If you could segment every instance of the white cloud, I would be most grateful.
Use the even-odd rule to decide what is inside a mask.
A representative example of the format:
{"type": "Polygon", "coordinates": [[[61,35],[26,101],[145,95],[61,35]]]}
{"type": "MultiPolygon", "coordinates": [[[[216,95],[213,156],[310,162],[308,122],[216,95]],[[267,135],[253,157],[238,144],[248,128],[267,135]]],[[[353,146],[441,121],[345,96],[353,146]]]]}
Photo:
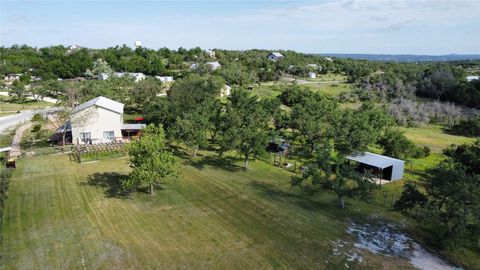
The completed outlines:
{"type": "Polygon", "coordinates": [[[246,23],[270,23],[280,25],[296,25],[302,27],[327,27],[332,30],[366,29],[377,30],[398,30],[406,26],[446,25],[458,22],[462,22],[472,20],[479,20],[480,8],[477,1],[360,1],[333,1],[307,4],[302,6],[278,8],[265,9],[253,14],[246,14],[222,19],[227,22],[246,23]]]}

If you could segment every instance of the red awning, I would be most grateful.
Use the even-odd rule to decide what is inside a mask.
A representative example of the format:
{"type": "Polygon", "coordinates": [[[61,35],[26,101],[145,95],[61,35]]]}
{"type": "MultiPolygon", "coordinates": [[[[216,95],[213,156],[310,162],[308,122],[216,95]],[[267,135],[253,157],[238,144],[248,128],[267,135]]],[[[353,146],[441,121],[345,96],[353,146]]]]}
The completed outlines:
{"type": "Polygon", "coordinates": [[[144,117],[135,117],[134,120],[138,122],[141,121],[145,120],[144,119],[144,117]]]}

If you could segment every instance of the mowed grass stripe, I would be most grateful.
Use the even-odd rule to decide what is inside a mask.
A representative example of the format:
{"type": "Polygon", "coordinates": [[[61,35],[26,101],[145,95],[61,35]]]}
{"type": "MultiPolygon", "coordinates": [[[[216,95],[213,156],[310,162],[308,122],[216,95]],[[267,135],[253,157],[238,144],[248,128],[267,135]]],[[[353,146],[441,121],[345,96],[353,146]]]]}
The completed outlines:
{"type": "MultiPolygon", "coordinates": [[[[145,268],[150,269],[265,269],[278,268],[291,269],[326,268],[333,265],[343,266],[343,262],[331,258],[331,241],[345,237],[345,226],[352,215],[371,207],[358,203],[350,210],[340,212],[336,207],[334,197],[329,193],[311,196],[289,186],[290,173],[262,162],[251,162],[251,168],[245,171],[235,166],[224,168],[209,165],[197,166],[202,157],[194,160],[183,160],[181,180],[168,183],[154,197],[141,193],[134,193],[131,198],[109,198],[105,189],[87,184],[87,177],[102,172],[126,174],[130,171],[125,160],[106,160],[98,163],[80,164],[69,161],[66,156],[48,156],[21,160],[11,180],[10,197],[7,202],[3,249],[6,268],[42,268],[131,269],[145,268]]],[[[369,266],[376,266],[380,261],[377,256],[369,254],[369,266]]],[[[366,210],[367,214],[376,210],[366,210]]]]}

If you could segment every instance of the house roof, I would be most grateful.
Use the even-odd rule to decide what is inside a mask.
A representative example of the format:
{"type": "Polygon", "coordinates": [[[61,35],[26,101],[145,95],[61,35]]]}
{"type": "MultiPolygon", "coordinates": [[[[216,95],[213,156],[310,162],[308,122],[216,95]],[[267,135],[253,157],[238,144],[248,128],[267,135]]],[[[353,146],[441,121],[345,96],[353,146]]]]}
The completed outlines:
{"type": "Polygon", "coordinates": [[[283,57],[283,55],[281,53],[277,52],[271,52],[270,55],[273,55],[277,57],[283,57]]]}
{"type": "Polygon", "coordinates": [[[90,107],[95,106],[101,107],[121,114],[122,113],[123,113],[124,104],[118,102],[107,98],[102,96],[98,96],[100,97],[95,98],[84,103],[76,107],[73,111],[73,113],[77,113],[78,112],[86,109],[90,107]]]}
{"type": "Polygon", "coordinates": [[[222,65],[217,61],[213,62],[207,62],[205,63],[213,67],[214,68],[219,67],[222,65]]]}
{"type": "Polygon", "coordinates": [[[0,153],[7,152],[11,151],[11,147],[2,147],[4,148],[0,148],[0,153]]]}
{"type": "Polygon", "coordinates": [[[364,152],[362,153],[354,154],[350,156],[346,157],[347,159],[372,166],[382,169],[386,168],[395,164],[402,163],[405,161],[381,155],[368,152],[364,152]]]}

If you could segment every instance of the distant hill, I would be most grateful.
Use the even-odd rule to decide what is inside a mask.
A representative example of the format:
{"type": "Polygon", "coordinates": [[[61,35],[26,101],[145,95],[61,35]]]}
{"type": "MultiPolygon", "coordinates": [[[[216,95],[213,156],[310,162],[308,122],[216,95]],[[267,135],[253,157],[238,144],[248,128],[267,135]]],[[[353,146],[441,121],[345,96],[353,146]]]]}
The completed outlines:
{"type": "Polygon", "coordinates": [[[323,56],[328,56],[341,58],[362,59],[373,61],[385,61],[408,62],[427,62],[452,61],[475,60],[480,60],[480,55],[460,55],[456,54],[442,55],[401,55],[379,54],[338,54],[332,53],[334,54],[319,54],[323,56]]]}

